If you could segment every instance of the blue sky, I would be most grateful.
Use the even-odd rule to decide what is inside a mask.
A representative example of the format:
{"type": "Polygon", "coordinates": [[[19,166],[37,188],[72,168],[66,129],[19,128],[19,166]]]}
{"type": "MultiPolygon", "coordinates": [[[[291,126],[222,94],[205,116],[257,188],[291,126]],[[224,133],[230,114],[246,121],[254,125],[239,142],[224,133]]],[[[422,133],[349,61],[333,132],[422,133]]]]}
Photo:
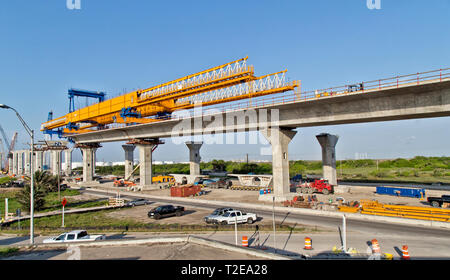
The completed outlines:
{"type": "MultiPolygon", "coordinates": [[[[0,1],[0,102],[16,108],[27,122],[37,131],[51,109],[56,117],[68,113],[67,89],[71,87],[105,91],[111,96],[138,88],[145,88],[249,55],[248,63],[254,65],[257,76],[287,69],[289,78],[302,80],[303,90],[313,89],[449,67],[450,63],[450,1],[381,0],[381,10],[369,10],[365,0],[327,1],[260,1],[215,1],[81,0],[81,10],[68,10],[65,0],[0,1]]],[[[375,158],[411,157],[417,155],[449,156],[450,118],[437,118],[299,129],[290,146],[290,159],[320,159],[320,147],[315,138],[316,133],[326,132],[340,135],[337,150],[338,159],[354,158],[359,155],[375,158]]],[[[251,158],[259,158],[260,145],[204,145],[201,152],[204,160],[215,158],[230,159],[244,158],[247,152],[251,158]]],[[[1,110],[0,123],[10,138],[14,131],[19,131],[18,148],[24,148],[28,139],[13,112],[1,110]]],[[[154,152],[154,159],[184,161],[189,158],[186,146],[167,143],[154,152]]],[[[115,161],[123,160],[122,143],[106,144],[97,153],[98,160],[115,161]]],[[[73,160],[81,160],[80,153],[75,152],[73,160]]],[[[37,139],[43,138],[39,131],[37,139]]]]}

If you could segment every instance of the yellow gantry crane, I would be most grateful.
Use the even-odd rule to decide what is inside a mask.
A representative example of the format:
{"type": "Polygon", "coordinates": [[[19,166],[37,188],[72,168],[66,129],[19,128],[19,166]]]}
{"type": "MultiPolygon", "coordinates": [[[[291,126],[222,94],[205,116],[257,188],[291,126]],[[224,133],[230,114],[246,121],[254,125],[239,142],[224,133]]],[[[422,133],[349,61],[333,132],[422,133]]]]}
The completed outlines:
{"type": "Polygon", "coordinates": [[[259,77],[254,76],[254,67],[247,65],[247,57],[212,68],[175,80],[149,88],[133,91],[117,97],[102,101],[92,105],[71,112],[64,116],[47,121],[41,125],[41,131],[48,132],[56,130],[61,131],[63,136],[94,131],[99,128],[106,129],[107,125],[116,123],[123,124],[140,124],[154,122],[164,119],[170,119],[170,115],[176,110],[191,109],[198,105],[207,106],[271,94],[280,93],[292,90],[300,86],[300,81],[286,82],[285,74],[287,70],[259,77]]]}

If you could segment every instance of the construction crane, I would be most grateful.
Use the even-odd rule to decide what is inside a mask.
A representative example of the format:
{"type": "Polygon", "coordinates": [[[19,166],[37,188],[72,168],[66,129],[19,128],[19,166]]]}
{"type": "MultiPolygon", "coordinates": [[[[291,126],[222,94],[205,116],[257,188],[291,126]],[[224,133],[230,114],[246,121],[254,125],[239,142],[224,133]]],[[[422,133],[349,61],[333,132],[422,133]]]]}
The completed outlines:
{"type": "Polygon", "coordinates": [[[15,132],[12,138],[11,142],[9,142],[5,132],[0,124],[0,132],[2,135],[5,144],[7,149],[6,148],[6,153],[4,152],[3,145],[3,144],[0,138],[0,143],[3,156],[2,161],[3,161],[2,165],[3,165],[5,171],[8,171],[9,169],[8,158],[10,155],[10,154],[14,149],[15,143],[17,139],[17,132],[15,132]]]}
{"type": "Polygon", "coordinates": [[[2,140],[0,138],[0,170],[4,170],[4,165],[6,168],[6,165],[4,163],[4,159],[7,157],[5,153],[4,154],[4,149],[2,140]]]}
{"type": "MultiPolygon", "coordinates": [[[[191,109],[200,104],[206,106],[289,91],[299,87],[300,81],[287,82],[285,76],[287,70],[259,77],[254,76],[254,67],[246,65],[248,57],[240,59],[175,80],[149,88],[136,90],[114,98],[104,100],[104,93],[78,90],[74,93],[84,94],[83,96],[99,99],[98,103],[76,110],[71,99],[69,113],[64,116],[54,119],[50,119],[41,125],[41,131],[48,134],[56,134],[65,137],[75,134],[84,133],[102,129],[107,129],[109,124],[139,124],[155,122],[170,118],[174,111],[182,109],[191,109]]],[[[69,99],[71,94],[69,90],[69,99]]]]}

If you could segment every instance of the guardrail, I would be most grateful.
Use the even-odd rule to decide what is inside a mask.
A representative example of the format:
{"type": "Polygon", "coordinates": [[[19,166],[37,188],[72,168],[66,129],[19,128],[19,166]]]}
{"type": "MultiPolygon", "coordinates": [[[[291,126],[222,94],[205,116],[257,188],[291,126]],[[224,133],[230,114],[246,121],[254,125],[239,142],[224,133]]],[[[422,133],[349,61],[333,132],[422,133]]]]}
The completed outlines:
{"type": "Polygon", "coordinates": [[[281,96],[261,98],[233,104],[219,106],[213,108],[223,112],[232,110],[247,109],[271,105],[277,105],[294,102],[300,102],[325,97],[329,97],[350,94],[363,94],[368,92],[386,89],[400,88],[401,87],[419,85],[431,82],[442,82],[450,79],[450,68],[443,69],[398,76],[387,78],[333,87],[303,92],[293,92],[281,96]]]}

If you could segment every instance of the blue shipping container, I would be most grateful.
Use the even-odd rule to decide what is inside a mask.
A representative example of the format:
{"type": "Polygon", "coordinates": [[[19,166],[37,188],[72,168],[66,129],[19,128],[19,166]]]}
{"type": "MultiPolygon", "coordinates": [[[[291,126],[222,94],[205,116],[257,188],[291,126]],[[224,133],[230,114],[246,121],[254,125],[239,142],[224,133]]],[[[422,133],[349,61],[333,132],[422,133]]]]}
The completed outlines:
{"type": "Polygon", "coordinates": [[[380,187],[376,187],[376,193],[378,194],[393,195],[398,196],[411,197],[418,198],[425,197],[425,189],[408,188],[394,187],[388,187],[378,186],[380,187]]]}

